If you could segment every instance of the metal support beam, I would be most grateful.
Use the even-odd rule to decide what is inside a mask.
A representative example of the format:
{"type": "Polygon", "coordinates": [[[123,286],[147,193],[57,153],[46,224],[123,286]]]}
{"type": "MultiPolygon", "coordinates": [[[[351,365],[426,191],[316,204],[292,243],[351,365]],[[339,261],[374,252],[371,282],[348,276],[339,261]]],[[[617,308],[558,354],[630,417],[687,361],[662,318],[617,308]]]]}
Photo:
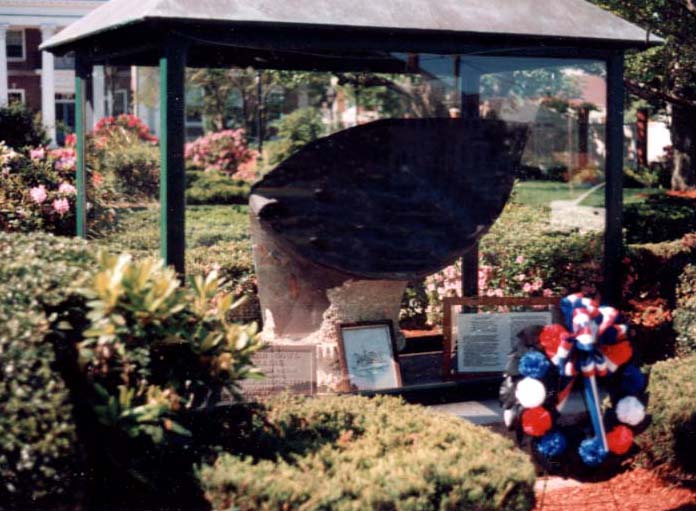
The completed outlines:
{"type": "Polygon", "coordinates": [[[605,204],[606,208],[606,225],[604,245],[604,286],[602,298],[605,303],[616,306],[620,305],[621,296],[623,247],[622,230],[624,136],[623,128],[624,114],[624,53],[617,53],[607,59],[607,85],[606,168],[605,204]]]}
{"type": "MultiPolygon", "coordinates": [[[[478,118],[480,115],[479,109],[480,101],[480,91],[481,75],[477,73],[473,73],[469,71],[463,74],[458,69],[461,98],[461,114],[463,118],[478,118]]],[[[479,244],[477,243],[461,258],[462,270],[462,297],[468,297],[477,296],[479,292],[478,283],[479,257],[479,244]]]]}
{"type": "Polygon", "coordinates": [[[167,265],[172,265],[183,278],[185,272],[185,169],[184,152],[185,136],[184,132],[185,106],[185,84],[186,48],[179,41],[171,41],[164,47],[160,62],[160,138],[161,160],[160,187],[160,252],[167,265]]]}
{"type": "Polygon", "coordinates": [[[76,236],[83,238],[87,238],[86,193],[87,182],[86,177],[86,151],[87,99],[87,83],[91,71],[91,67],[80,54],[76,54],[75,65],[75,101],[76,167],[76,236]]]}

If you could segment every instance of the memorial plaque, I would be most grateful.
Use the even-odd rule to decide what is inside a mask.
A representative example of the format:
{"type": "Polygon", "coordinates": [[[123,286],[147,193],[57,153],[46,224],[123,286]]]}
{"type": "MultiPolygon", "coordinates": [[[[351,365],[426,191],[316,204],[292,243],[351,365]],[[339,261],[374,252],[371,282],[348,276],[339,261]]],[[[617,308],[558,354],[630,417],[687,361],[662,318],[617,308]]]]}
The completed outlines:
{"type": "Polygon", "coordinates": [[[313,395],[316,391],[316,359],[314,346],[274,345],[269,345],[254,355],[253,359],[254,363],[266,376],[260,380],[247,379],[241,383],[242,391],[246,396],[262,396],[287,391],[294,394],[313,395]]]}
{"type": "Polygon", "coordinates": [[[527,327],[539,325],[547,325],[552,323],[552,315],[551,311],[539,312],[493,313],[489,314],[462,313],[458,315],[457,350],[457,372],[462,373],[502,372],[507,362],[507,357],[518,334],[527,327]]]}

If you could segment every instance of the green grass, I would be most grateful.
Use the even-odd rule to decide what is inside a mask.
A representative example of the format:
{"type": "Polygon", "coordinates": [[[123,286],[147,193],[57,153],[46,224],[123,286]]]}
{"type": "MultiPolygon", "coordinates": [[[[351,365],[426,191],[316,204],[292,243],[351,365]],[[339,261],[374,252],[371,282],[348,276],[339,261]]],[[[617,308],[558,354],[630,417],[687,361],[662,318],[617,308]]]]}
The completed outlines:
{"type": "MultiPolygon", "coordinates": [[[[219,269],[221,275],[229,281],[229,285],[234,287],[246,282],[253,273],[253,266],[249,230],[248,207],[240,205],[208,205],[204,206],[188,206],[186,210],[186,238],[187,244],[186,261],[188,274],[206,273],[214,268],[219,269]]],[[[99,241],[100,245],[111,251],[118,252],[127,251],[138,257],[159,255],[160,236],[159,231],[159,205],[153,205],[145,208],[120,210],[117,215],[118,221],[115,231],[99,241]]]]}
{"type": "MultiPolygon", "coordinates": [[[[566,183],[551,181],[526,181],[516,183],[513,193],[513,202],[523,205],[548,207],[553,200],[575,200],[591,189],[591,185],[581,185],[571,186],[566,183]]],[[[649,196],[660,192],[656,189],[640,188],[624,188],[624,204],[633,204],[642,202],[649,196]]],[[[604,207],[605,194],[603,188],[597,190],[581,202],[582,206],[604,207]]]]}

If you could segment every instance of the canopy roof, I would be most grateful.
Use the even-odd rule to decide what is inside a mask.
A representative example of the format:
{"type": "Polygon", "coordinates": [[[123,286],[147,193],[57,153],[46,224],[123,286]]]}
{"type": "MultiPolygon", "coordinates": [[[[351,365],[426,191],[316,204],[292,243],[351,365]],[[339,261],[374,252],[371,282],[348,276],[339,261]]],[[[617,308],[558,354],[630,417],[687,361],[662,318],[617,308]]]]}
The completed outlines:
{"type": "MultiPolygon", "coordinates": [[[[503,40],[538,41],[559,46],[593,45],[598,48],[605,44],[615,47],[641,47],[660,42],[659,37],[646,35],[645,30],[583,0],[267,0],[111,0],[68,27],[42,45],[42,49],[60,53],[79,47],[94,47],[101,37],[125,33],[130,29],[152,27],[164,33],[178,28],[194,26],[199,29],[211,26],[227,30],[252,26],[256,29],[301,27],[304,32],[327,28],[375,31],[392,36],[402,33],[416,32],[436,34],[441,37],[466,35],[472,43],[487,38],[503,36],[503,40]]],[[[121,47],[133,46],[137,41],[120,38],[121,47]]]]}

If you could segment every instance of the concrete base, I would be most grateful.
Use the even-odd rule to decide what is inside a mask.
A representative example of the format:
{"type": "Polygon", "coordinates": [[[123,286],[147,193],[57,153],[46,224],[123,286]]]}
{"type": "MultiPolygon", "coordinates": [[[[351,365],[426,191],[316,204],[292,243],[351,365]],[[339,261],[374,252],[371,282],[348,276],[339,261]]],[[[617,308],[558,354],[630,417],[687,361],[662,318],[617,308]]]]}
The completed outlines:
{"type": "Polygon", "coordinates": [[[293,345],[312,345],[316,347],[317,361],[317,389],[319,393],[349,390],[349,385],[341,370],[339,344],[341,340],[340,325],[345,324],[390,320],[393,324],[398,348],[403,348],[405,341],[398,327],[400,305],[407,282],[384,280],[357,280],[347,275],[310,262],[291,253],[267,232],[252,214],[251,219],[251,231],[254,259],[258,279],[259,297],[264,326],[261,336],[262,341],[270,344],[293,345]]]}

